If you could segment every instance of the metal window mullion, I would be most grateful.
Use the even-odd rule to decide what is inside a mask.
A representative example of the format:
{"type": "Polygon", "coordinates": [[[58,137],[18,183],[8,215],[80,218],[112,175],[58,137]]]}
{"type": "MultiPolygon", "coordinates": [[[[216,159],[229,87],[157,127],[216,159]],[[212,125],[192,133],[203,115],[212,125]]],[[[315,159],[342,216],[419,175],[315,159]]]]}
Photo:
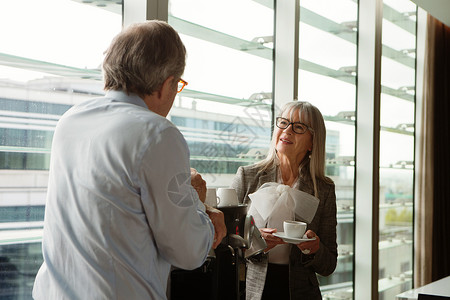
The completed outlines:
{"type": "Polygon", "coordinates": [[[358,63],[356,129],[356,175],[355,198],[355,230],[354,299],[378,299],[379,249],[378,245],[379,237],[379,166],[380,132],[380,104],[381,82],[382,22],[383,4],[382,0],[359,0],[358,63]]]}
{"type": "Polygon", "coordinates": [[[142,22],[146,20],[150,20],[154,19],[166,21],[168,20],[168,0],[124,0],[122,8],[122,26],[125,27],[133,23],[138,22],[142,22]]]}
{"type": "Polygon", "coordinates": [[[274,96],[275,115],[279,108],[288,102],[297,99],[298,83],[298,38],[299,34],[298,30],[299,26],[299,14],[300,7],[299,0],[279,0],[275,2],[275,34],[274,74],[274,86],[273,90],[274,96]]]}

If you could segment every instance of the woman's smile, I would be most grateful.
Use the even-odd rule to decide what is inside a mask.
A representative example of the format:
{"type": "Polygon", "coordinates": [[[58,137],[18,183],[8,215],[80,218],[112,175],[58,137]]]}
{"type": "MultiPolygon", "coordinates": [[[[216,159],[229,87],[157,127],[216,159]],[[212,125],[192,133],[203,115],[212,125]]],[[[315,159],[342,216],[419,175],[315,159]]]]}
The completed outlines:
{"type": "Polygon", "coordinates": [[[293,144],[293,142],[286,138],[282,138],[284,137],[280,138],[280,141],[285,144],[293,144]]]}

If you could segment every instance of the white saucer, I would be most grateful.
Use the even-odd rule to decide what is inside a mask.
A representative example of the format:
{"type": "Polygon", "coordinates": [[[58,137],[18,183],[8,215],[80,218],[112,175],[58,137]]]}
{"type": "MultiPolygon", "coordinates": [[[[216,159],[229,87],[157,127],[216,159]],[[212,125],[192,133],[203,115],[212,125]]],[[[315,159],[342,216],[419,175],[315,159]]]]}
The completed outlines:
{"type": "Polygon", "coordinates": [[[316,239],[315,237],[311,238],[297,238],[287,237],[284,232],[275,232],[277,233],[273,233],[273,235],[282,239],[283,239],[284,242],[294,244],[299,244],[308,241],[312,241],[316,239]]]}

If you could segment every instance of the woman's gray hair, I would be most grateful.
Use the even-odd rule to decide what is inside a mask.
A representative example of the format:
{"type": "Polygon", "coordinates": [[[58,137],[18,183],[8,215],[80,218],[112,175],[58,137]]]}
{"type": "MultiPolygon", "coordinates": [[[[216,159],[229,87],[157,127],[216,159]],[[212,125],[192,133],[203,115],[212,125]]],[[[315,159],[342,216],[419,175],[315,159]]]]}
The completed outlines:
{"type": "Polygon", "coordinates": [[[125,29],[114,38],[107,51],[102,65],[104,77],[104,90],[122,90],[128,94],[133,93],[137,94],[141,96],[151,94],[159,89],[168,77],[173,76],[175,80],[178,80],[184,72],[186,56],[186,50],[177,32],[168,24],[162,21],[153,20],[131,25],[125,29]]]}
{"type": "MultiPolygon", "coordinates": [[[[322,115],[318,108],[308,102],[302,101],[293,101],[285,104],[279,112],[279,116],[287,114],[292,121],[294,114],[299,116],[299,121],[305,124],[311,128],[311,132],[313,139],[311,152],[306,155],[299,167],[299,176],[310,176],[313,182],[315,196],[318,197],[317,183],[317,179],[330,183],[332,181],[327,177],[325,175],[325,162],[326,152],[325,148],[326,134],[326,130],[324,120],[322,115]]],[[[258,163],[261,171],[275,167],[279,164],[278,158],[276,152],[277,135],[274,129],[270,146],[267,157],[265,159],[258,163]]]]}

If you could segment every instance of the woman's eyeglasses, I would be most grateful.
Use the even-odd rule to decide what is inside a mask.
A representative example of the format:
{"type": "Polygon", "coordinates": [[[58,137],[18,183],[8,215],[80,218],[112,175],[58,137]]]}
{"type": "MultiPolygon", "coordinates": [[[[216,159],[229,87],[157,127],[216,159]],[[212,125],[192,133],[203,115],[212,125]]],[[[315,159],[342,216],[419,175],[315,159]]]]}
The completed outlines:
{"type": "Polygon", "coordinates": [[[307,131],[305,130],[309,130],[312,134],[313,133],[313,129],[305,124],[300,122],[291,122],[287,119],[282,117],[277,117],[276,120],[276,126],[281,129],[285,129],[292,125],[292,129],[294,133],[301,134],[305,133],[307,131]]]}
{"type": "Polygon", "coordinates": [[[180,78],[179,83],[178,81],[177,93],[179,93],[183,90],[186,85],[188,85],[188,82],[180,78]]]}

